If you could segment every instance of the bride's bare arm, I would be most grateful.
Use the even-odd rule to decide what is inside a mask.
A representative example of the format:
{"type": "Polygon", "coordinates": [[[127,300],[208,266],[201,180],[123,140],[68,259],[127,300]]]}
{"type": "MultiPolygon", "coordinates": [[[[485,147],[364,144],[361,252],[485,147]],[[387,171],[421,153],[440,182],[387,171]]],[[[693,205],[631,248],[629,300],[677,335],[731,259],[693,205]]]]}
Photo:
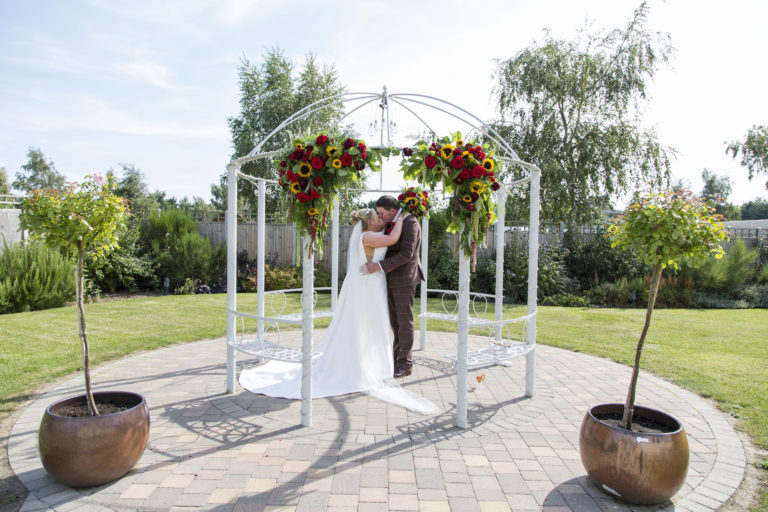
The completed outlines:
{"type": "Polygon", "coordinates": [[[388,247],[395,244],[399,239],[402,232],[403,218],[401,215],[397,220],[389,236],[382,232],[367,232],[363,238],[363,244],[369,247],[375,248],[382,247],[388,247]]]}

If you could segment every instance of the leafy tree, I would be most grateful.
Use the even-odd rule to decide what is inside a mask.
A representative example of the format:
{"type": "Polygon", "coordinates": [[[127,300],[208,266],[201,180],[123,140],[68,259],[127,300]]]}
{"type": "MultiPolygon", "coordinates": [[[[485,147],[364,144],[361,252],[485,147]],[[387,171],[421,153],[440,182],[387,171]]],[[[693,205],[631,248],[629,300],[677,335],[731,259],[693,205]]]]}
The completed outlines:
{"type": "Polygon", "coordinates": [[[12,187],[17,190],[27,193],[33,190],[54,189],[59,189],[63,187],[65,183],[65,178],[56,170],[52,161],[46,161],[44,156],[40,149],[29,148],[27,155],[28,159],[27,163],[21,166],[21,171],[16,173],[16,180],[12,183],[12,187]]]}
{"type": "Polygon", "coordinates": [[[5,168],[0,165],[0,195],[5,195],[10,194],[10,186],[8,180],[8,176],[5,168]]]}
{"type": "MultiPolygon", "coordinates": [[[[239,68],[240,102],[240,115],[228,118],[234,149],[233,158],[246,155],[284,120],[297,111],[321,99],[342,93],[344,89],[333,66],[319,66],[314,55],[309,54],[298,77],[293,77],[294,63],[278,48],[269,48],[260,65],[255,65],[244,57],[239,68]]],[[[314,114],[290,126],[288,131],[282,131],[274,136],[262,147],[260,151],[271,151],[286,147],[294,136],[306,135],[320,131],[334,131],[343,113],[343,107],[341,101],[334,101],[314,114]]],[[[253,176],[277,180],[277,170],[268,158],[244,164],[240,172],[253,176]]],[[[244,201],[243,208],[256,210],[257,199],[254,195],[255,185],[241,178],[238,182],[239,195],[244,201]]],[[[215,206],[226,207],[226,174],[223,174],[218,185],[211,185],[215,206]]],[[[268,213],[277,213],[279,194],[268,194],[266,207],[268,213]]]]}
{"type": "Polygon", "coordinates": [[[725,253],[721,245],[726,236],[725,229],[719,217],[707,203],[687,192],[667,192],[637,197],[624,213],[609,225],[608,234],[612,239],[612,247],[633,250],[643,262],[653,267],[645,322],[637,347],[632,375],[623,414],[622,427],[627,430],[631,429],[639,367],[642,351],[658,292],[663,268],[670,266],[679,268],[678,264],[683,258],[702,259],[711,254],[720,259],[725,253]]]}
{"type": "Polygon", "coordinates": [[[768,200],[760,199],[743,203],[741,210],[742,220],[755,220],[768,219],[768,200]]]}
{"type": "Polygon", "coordinates": [[[667,62],[673,51],[668,37],[653,33],[646,27],[648,8],[643,2],[624,29],[615,29],[607,33],[590,34],[583,29],[574,41],[556,40],[547,33],[543,42],[536,42],[513,57],[499,63],[495,76],[498,82],[494,90],[501,119],[494,125],[523,159],[534,163],[542,169],[542,198],[543,218],[573,224],[593,220],[600,211],[608,208],[610,196],[629,190],[632,185],[650,182],[660,184],[669,179],[670,165],[669,158],[675,151],[659,143],[654,130],[642,128],[641,105],[646,98],[647,82],[653,78],[660,64],[667,62]]]}
{"type": "MultiPolygon", "coordinates": [[[[730,153],[734,159],[741,155],[741,160],[740,164],[748,169],[750,181],[757,173],[764,173],[768,174],[768,126],[764,125],[754,125],[749,131],[743,141],[735,141],[728,144],[726,153],[730,153]]],[[[768,180],[765,187],[768,188],[768,180]]]]}
{"type": "Polygon", "coordinates": [[[724,216],[728,220],[741,220],[741,211],[739,207],[727,202],[727,199],[730,195],[732,191],[732,182],[730,178],[726,176],[719,177],[712,171],[705,169],[702,173],[702,178],[704,185],[701,194],[702,199],[713,204],[717,213],[724,216]]]}
{"type": "Polygon", "coordinates": [[[89,347],[86,328],[83,299],[85,261],[88,253],[100,258],[118,246],[118,234],[125,221],[126,209],[124,200],[113,194],[114,177],[95,176],[80,184],[72,184],[62,189],[33,190],[23,203],[23,212],[20,216],[21,228],[29,230],[33,238],[75,260],[75,280],[79,333],[83,356],[83,364],[88,408],[91,415],[99,415],[91,389],[89,358],[89,347]]]}

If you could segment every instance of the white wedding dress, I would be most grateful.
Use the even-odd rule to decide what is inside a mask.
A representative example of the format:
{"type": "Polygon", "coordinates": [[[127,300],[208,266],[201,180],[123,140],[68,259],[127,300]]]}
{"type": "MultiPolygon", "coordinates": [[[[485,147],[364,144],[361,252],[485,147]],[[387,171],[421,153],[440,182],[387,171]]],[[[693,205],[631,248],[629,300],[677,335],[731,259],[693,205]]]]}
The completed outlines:
{"type": "MultiPolygon", "coordinates": [[[[315,350],[320,353],[313,368],[312,393],[313,398],[343,395],[349,393],[360,392],[423,414],[435,414],[440,411],[433,402],[401,388],[393,379],[394,368],[385,276],[383,272],[364,275],[359,270],[367,260],[364,249],[362,228],[359,222],[354,227],[349,243],[347,273],[340,292],[332,322],[315,350]]],[[[244,370],[239,379],[242,387],[254,393],[275,397],[301,399],[301,364],[276,361],[270,361],[263,365],[244,370]]],[[[379,261],[384,258],[387,247],[376,248],[372,261],[379,261]]]]}

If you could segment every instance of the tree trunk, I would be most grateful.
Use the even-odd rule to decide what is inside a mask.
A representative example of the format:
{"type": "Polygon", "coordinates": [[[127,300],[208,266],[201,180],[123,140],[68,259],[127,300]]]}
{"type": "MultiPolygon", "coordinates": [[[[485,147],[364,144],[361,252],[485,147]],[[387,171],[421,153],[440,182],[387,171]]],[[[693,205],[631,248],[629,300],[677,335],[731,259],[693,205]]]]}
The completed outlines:
{"type": "Polygon", "coordinates": [[[87,339],[84,311],[83,289],[84,279],[84,252],[81,248],[78,252],[77,263],[75,270],[76,292],[76,299],[78,311],[79,334],[82,350],[86,392],[86,401],[91,415],[99,415],[92,392],[91,387],[89,360],[89,347],[87,339]]]}
{"type": "Polygon", "coordinates": [[[651,284],[646,315],[645,322],[640,338],[637,345],[634,366],[630,384],[624,408],[622,422],[622,429],[631,430],[632,424],[632,420],[641,355],[645,339],[650,323],[652,313],[658,291],[662,270],[661,264],[657,264],[654,268],[651,280],[651,284]]]}

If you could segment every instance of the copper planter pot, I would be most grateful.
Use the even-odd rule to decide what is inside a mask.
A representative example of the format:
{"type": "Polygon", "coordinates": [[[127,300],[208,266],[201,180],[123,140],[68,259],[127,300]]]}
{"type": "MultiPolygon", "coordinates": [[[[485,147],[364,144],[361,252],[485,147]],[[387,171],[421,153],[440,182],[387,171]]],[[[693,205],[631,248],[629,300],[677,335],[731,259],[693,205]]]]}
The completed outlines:
{"type": "Polygon", "coordinates": [[[97,405],[115,399],[135,405],[125,411],[97,416],[73,417],[60,416],[56,413],[63,407],[86,403],[84,395],[58,401],[47,408],[42,419],[38,436],[39,451],[44,468],[57,481],[71,487],[89,487],[104,484],[120,478],[134,466],[144,451],[148,438],[150,421],[148,407],[143,396],[130,392],[109,391],[93,393],[97,405]]]}
{"type": "Polygon", "coordinates": [[[580,431],[580,451],[583,464],[590,477],[604,492],[625,502],[637,504],[656,504],[664,502],[674,495],[684,483],[688,470],[689,452],[687,436],[680,422],[672,416],[656,410],[635,405],[635,417],[644,417],[669,427],[670,433],[644,433],[629,431],[603,423],[594,416],[604,413],[623,413],[623,404],[608,403],[594,406],[585,414],[580,431]]]}

